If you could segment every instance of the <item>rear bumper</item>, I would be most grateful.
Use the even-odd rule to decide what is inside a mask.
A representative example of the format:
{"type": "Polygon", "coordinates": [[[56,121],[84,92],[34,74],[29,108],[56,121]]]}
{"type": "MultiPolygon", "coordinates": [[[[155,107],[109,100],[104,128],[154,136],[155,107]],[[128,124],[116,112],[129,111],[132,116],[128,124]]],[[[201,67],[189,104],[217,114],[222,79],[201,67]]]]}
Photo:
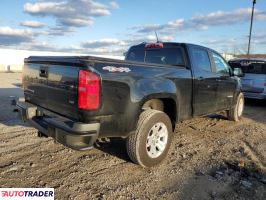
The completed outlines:
{"type": "Polygon", "coordinates": [[[19,111],[21,118],[24,122],[28,122],[46,136],[54,138],[56,141],[64,145],[73,149],[80,150],[85,150],[93,147],[93,145],[97,139],[99,134],[100,123],[91,123],[87,124],[87,123],[76,122],[58,115],[54,113],[48,111],[35,105],[21,101],[17,101],[16,105],[19,111]]]}
{"type": "Polygon", "coordinates": [[[258,99],[262,99],[260,100],[266,99],[266,93],[257,93],[247,92],[243,92],[245,97],[245,98],[258,99]]]}

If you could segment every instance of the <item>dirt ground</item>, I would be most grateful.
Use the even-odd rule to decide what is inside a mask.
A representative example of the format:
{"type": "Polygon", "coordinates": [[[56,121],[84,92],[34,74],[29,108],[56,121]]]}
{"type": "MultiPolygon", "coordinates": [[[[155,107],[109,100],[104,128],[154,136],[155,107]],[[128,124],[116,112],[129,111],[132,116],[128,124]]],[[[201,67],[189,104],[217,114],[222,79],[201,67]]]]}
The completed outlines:
{"type": "Polygon", "coordinates": [[[94,149],[87,151],[75,151],[54,143],[52,139],[36,137],[37,131],[21,122],[9,104],[11,96],[21,96],[22,92],[19,86],[21,73],[0,73],[0,187],[55,187],[56,199],[75,199],[79,200],[88,199],[217,199],[266,199],[266,101],[247,101],[242,121],[237,123],[229,121],[221,115],[216,115],[209,117],[193,119],[177,124],[174,138],[168,158],[159,166],[151,169],[144,169],[132,163],[127,156],[124,142],[120,140],[114,140],[108,143],[101,143],[94,149]]]}

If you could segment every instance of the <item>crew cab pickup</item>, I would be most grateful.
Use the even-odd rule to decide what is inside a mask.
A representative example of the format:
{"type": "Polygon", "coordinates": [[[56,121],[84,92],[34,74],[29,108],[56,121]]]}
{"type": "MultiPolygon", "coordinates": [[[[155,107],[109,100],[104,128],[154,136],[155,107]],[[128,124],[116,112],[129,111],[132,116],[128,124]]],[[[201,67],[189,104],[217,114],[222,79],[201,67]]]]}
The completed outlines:
{"type": "Polygon", "coordinates": [[[244,107],[244,99],[240,89],[238,74],[232,70],[225,60],[215,51],[208,48],[192,44],[178,43],[143,43],[130,47],[124,60],[120,60],[86,56],[64,57],[26,57],[23,72],[23,84],[25,101],[17,101],[17,106],[23,119],[39,130],[39,136],[46,136],[53,137],[56,141],[74,149],[83,150],[92,148],[98,138],[124,138],[126,142],[127,152],[132,161],[144,167],[151,167],[161,162],[166,156],[169,149],[176,123],[193,117],[206,115],[220,111],[227,110],[229,120],[239,121],[244,107]]]}

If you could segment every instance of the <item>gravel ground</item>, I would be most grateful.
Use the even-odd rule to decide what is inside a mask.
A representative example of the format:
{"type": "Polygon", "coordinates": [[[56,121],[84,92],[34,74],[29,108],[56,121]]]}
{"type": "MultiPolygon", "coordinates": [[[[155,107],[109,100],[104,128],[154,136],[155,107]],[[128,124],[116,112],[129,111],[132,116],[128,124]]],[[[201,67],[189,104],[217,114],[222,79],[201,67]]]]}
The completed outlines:
{"type": "Polygon", "coordinates": [[[75,199],[79,200],[88,199],[223,199],[266,199],[266,101],[247,101],[243,119],[237,123],[229,121],[222,115],[216,115],[209,117],[197,118],[177,124],[173,142],[168,158],[159,166],[151,169],[144,169],[132,163],[127,156],[124,142],[120,140],[112,140],[111,142],[101,143],[94,149],[87,151],[74,151],[54,142],[49,138],[38,138],[36,130],[22,123],[17,116],[17,113],[12,112],[13,108],[8,104],[12,96],[21,96],[22,92],[19,86],[21,74],[17,73],[0,73],[0,187],[54,187],[56,194],[56,199],[75,199]]]}

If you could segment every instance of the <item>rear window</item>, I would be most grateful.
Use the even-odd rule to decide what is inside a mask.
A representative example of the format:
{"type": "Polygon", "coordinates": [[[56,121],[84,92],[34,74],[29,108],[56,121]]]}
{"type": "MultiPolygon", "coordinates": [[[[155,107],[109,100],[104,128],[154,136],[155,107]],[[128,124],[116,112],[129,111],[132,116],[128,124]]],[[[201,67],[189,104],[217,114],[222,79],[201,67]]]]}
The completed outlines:
{"type": "Polygon", "coordinates": [[[150,49],[146,49],[145,51],[142,49],[133,49],[129,51],[127,55],[126,60],[144,62],[149,63],[153,63],[167,65],[172,65],[176,66],[181,65],[185,65],[185,63],[182,49],[178,47],[174,47],[176,48],[170,48],[150,49]]]}
{"type": "Polygon", "coordinates": [[[144,56],[145,54],[143,49],[137,48],[132,48],[132,50],[131,48],[127,54],[126,59],[127,60],[131,61],[144,62],[144,56]]]}
{"type": "Polygon", "coordinates": [[[246,62],[238,63],[240,62],[234,63],[231,62],[230,65],[233,68],[241,67],[241,68],[244,73],[257,74],[266,74],[266,63],[264,62],[246,62]]]}

